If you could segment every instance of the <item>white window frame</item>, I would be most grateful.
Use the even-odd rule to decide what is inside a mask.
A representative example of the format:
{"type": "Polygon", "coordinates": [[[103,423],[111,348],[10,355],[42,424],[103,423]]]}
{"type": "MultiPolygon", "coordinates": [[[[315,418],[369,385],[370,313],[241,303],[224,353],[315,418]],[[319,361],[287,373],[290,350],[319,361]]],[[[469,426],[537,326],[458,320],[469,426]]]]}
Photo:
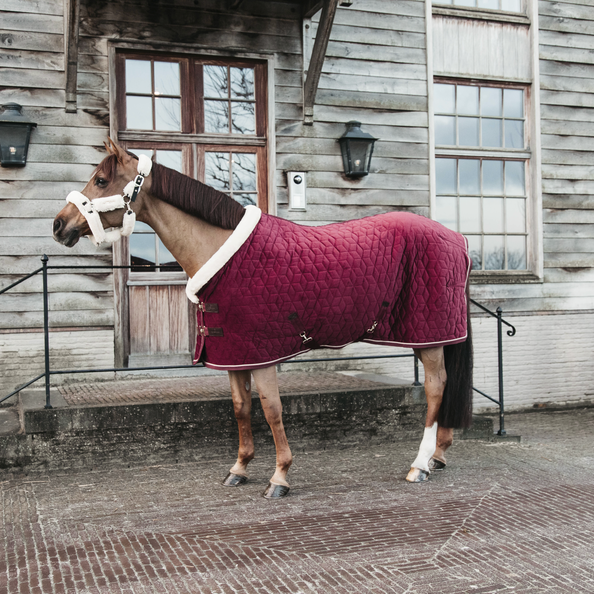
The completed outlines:
{"type": "MultiPolygon", "coordinates": [[[[432,218],[436,208],[436,175],[435,162],[436,154],[434,116],[434,102],[433,83],[442,81],[473,82],[480,84],[500,83],[505,86],[511,83],[524,83],[528,89],[526,117],[526,147],[530,153],[526,182],[527,207],[526,218],[528,236],[527,243],[527,271],[472,271],[471,283],[543,283],[544,277],[542,190],[540,122],[539,46],[538,26],[530,26],[530,59],[532,74],[531,80],[498,80],[487,77],[465,76],[441,76],[433,72],[433,35],[432,19],[434,14],[481,20],[491,20],[525,24],[538,23],[538,0],[524,0],[525,14],[509,13],[484,9],[468,9],[463,7],[434,5],[431,0],[426,0],[427,67],[430,170],[430,214],[432,218]]],[[[465,153],[462,148],[457,154],[465,153]]]]}

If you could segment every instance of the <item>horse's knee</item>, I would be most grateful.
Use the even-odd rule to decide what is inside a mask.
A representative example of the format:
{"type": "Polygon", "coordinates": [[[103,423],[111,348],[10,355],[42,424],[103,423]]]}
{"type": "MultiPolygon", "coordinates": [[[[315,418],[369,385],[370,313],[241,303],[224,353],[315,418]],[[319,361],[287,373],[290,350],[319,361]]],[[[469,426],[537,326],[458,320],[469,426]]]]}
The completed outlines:
{"type": "Polygon", "coordinates": [[[251,403],[244,401],[234,401],[233,405],[234,407],[234,413],[237,421],[246,421],[250,420],[251,416],[251,403]]]}

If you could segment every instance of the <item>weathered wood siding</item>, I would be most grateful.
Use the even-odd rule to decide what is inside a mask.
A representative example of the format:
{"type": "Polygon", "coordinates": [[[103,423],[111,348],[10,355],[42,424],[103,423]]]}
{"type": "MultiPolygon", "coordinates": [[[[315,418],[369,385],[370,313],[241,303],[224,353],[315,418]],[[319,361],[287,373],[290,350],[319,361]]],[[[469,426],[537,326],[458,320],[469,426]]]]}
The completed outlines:
{"type": "MultiPolygon", "coordinates": [[[[291,104],[291,109],[277,109],[277,190],[278,215],[310,223],[350,219],[397,209],[405,209],[424,214],[429,212],[427,84],[424,2],[412,0],[397,2],[368,0],[337,11],[323,67],[315,105],[313,126],[303,125],[300,105],[291,104]],[[337,139],[346,131],[344,123],[353,119],[361,121],[363,129],[379,139],[375,146],[371,174],[355,182],[342,175],[342,163],[337,139]],[[287,211],[286,172],[294,169],[307,172],[307,211],[303,213],[287,211]]],[[[295,68],[290,101],[301,100],[301,60],[295,60],[291,67],[295,68]]],[[[315,36],[317,25],[314,18],[311,35],[315,36]]]]}
{"type": "MultiPolygon", "coordinates": [[[[107,133],[108,113],[104,105],[100,108],[81,96],[81,108],[77,114],[65,114],[65,108],[63,0],[22,0],[17,3],[0,0],[0,102],[13,101],[23,105],[26,115],[39,124],[33,132],[27,166],[23,168],[1,168],[0,177],[0,286],[6,286],[20,276],[40,266],[40,255],[48,254],[51,264],[89,264],[112,263],[109,248],[97,249],[84,239],[73,250],[61,246],[52,239],[52,219],[63,206],[66,194],[73,189],[80,189],[92,173],[93,167],[102,157],[101,144],[107,133]]],[[[106,274],[69,273],[52,274],[49,280],[50,324],[54,327],[112,327],[114,318],[111,274],[106,274]]],[[[39,327],[42,323],[41,278],[36,277],[0,298],[0,330],[39,327]]],[[[83,59],[80,68],[83,82],[90,69],[83,59]]]]}

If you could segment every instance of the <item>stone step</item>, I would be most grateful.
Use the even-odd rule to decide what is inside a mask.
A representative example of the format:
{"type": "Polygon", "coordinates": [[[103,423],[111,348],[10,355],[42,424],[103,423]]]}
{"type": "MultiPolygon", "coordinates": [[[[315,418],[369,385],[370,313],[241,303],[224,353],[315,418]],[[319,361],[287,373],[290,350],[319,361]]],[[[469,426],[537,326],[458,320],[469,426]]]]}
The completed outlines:
{"type": "MultiPolygon", "coordinates": [[[[12,412],[12,433],[0,437],[0,467],[59,468],[94,467],[109,464],[125,465],[150,464],[173,460],[186,461],[206,458],[216,449],[237,450],[238,437],[227,376],[212,377],[121,381],[65,386],[51,390],[52,409],[44,409],[45,399],[42,391],[24,391],[20,396],[20,422],[15,426],[12,412]]],[[[358,374],[286,372],[278,375],[283,407],[283,418],[290,444],[294,452],[338,444],[346,446],[421,439],[425,408],[423,389],[386,376],[358,374]]],[[[273,447],[272,437],[261,408],[258,395],[254,394],[252,412],[254,438],[257,447],[273,447]]],[[[458,438],[492,439],[493,431],[491,419],[478,419],[469,431],[459,433],[458,438]]]]}

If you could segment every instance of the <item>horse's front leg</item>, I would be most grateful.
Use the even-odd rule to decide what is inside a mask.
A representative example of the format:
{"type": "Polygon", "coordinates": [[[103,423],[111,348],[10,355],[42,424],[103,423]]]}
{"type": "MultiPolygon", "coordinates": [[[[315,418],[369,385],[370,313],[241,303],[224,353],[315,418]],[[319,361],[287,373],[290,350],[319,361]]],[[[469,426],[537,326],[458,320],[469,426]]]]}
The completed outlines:
{"type": "Polygon", "coordinates": [[[263,494],[267,498],[277,498],[286,496],[289,491],[289,485],[286,479],[287,473],[292,463],[292,455],[288,443],[282,420],[282,404],[280,399],[275,366],[262,369],[254,370],[253,375],[257,386],[266,420],[271,428],[276,448],[276,470],[263,494]]]}
{"type": "Polygon", "coordinates": [[[425,390],[427,401],[427,411],[424,435],[417,455],[406,478],[410,482],[421,482],[427,480],[430,472],[429,463],[436,451],[438,430],[437,420],[447,379],[446,375],[443,346],[434,348],[415,350],[415,354],[423,363],[425,374],[425,390]]]}
{"type": "Polygon", "coordinates": [[[248,369],[247,371],[229,371],[229,376],[235,416],[238,424],[239,436],[239,446],[238,457],[236,462],[223,482],[223,485],[235,487],[243,484],[247,481],[247,465],[254,457],[254,446],[251,425],[251,405],[252,401],[251,382],[251,373],[248,369]]]}

